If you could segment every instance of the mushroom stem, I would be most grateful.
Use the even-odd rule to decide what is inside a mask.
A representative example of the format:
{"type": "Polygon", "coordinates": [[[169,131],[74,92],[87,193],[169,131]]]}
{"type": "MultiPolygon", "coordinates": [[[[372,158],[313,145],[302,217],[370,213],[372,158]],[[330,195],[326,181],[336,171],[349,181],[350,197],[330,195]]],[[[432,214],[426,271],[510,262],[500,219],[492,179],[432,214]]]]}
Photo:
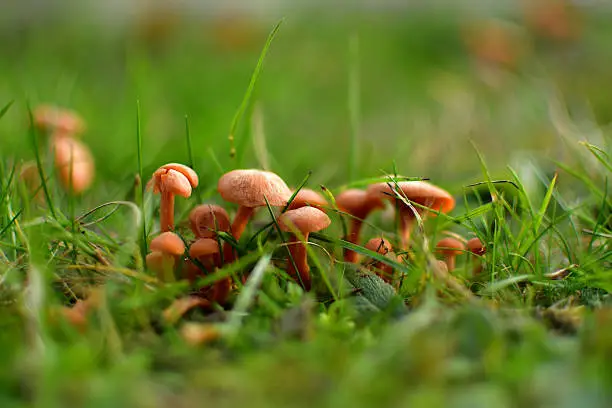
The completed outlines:
{"type": "MultiPolygon", "coordinates": [[[[358,218],[351,218],[351,221],[347,238],[347,241],[354,244],[358,244],[359,240],[360,232],[363,225],[363,220],[358,218]]],[[[356,263],[359,261],[359,257],[358,253],[349,249],[344,249],[344,261],[352,263],[356,263]]]]}
{"type": "MultiPolygon", "coordinates": [[[[245,230],[248,223],[255,211],[254,207],[239,206],[237,212],[231,226],[232,235],[238,241],[245,230]]],[[[232,263],[235,259],[234,251],[232,245],[228,242],[224,242],[223,253],[224,257],[223,259],[225,263],[232,263]]]]}
{"type": "MultiPolygon", "coordinates": [[[[307,262],[307,252],[305,243],[300,240],[296,235],[292,234],[289,240],[288,245],[289,251],[294,262],[288,259],[287,273],[297,281],[302,283],[305,290],[310,290],[311,286],[311,282],[309,272],[310,268],[307,262]]],[[[304,240],[308,241],[308,234],[304,234],[304,240]]]]}
{"type": "Polygon", "coordinates": [[[445,257],[445,261],[448,271],[451,272],[455,269],[456,261],[456,256],[451,254],[450,254],[445,257]]]}
{"type": "Polygon", "coordinates": [[[246,228],[248,222],[254,213],[255,209],[254,207],[239,206],[235,217],[231,226],[233,235],[236,240],[240,239],[241,236],[246,228]]]}
{"type": "Polygon", "coordinates": [[[414,215],[411,209],[408,209],[400,212],[399,223],[401,246],[404,250],[408,249],[409,247],[410,238],[415,219],[414,215]]]}
{"type": "Polygon", "coordinates": [[[171,283],[176,281],[174,271],[175,267],[178,265],[179,259],[178,257],[171,255],[164,254],[162,258],[162,271],[163,277],[162,275],[163,282],[167,283],[171,283]]]}
{"type": "Polygon", "coordinates": [[[160,228],[162,233],[170,231],[174,229],[174,203],[175,199],[173,194],[170,192],[161,191],[160,208],[160,228]]]}
{"type": "Polygon", "coordinates": [[[231,290],[231,280],[228,276],[216,282],[214,286],[213,291],[212,299],[219,304],[222,305],[226,302],[228,296],[231,290]]]}

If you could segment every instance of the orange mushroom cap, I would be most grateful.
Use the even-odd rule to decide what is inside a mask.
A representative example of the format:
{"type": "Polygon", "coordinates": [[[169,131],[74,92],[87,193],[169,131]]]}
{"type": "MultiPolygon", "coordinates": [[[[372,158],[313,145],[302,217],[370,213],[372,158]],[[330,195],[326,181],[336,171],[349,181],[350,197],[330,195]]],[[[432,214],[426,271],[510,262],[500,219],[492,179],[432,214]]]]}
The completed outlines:
{"type": "Polygon", "coordinates": [[[288,208],[290,210],[295,209],[309,205],[317,208],[323,211],[323,207],[328,206],[328,202],[322,197],[322,195],[311,189],[305,188],[301,188],[298,192],[291,203],[288,208]]]}
{"type": "Polygon", "coordinates": [[[338,208],[343,211],[358,218],[365,218],[372,210],[384,207],[383,203],[379,197],[374,195],[368,194],[366,191],[358,189],[349,189],[342,192],[335,198],[338,208]]]}
{"type": "Polygon", "coordinates": [[[260,207],[266,205],[266,198],[270,206],[282,206],[286,204],[292,194],[285,182],[277,175],[271,172],[253,169],[243,169],[241,170],[234,170],[225,174],[219,179],[218,186],[218,191],[224,200],[246,207],[260,207]]]}
{"type": "Polygon", "coordinates": [[[378,237],[379,238],[372,238],[365,244],[365,248],[383,255],[393,251],[392,245],[386,240],[382,238],[378,237]]]}
{"type": "Polygon", "coordinates": [[[60,136],[54,135],[51,140],[52,148],[54,152],[55,164],[59,174],[59,179],[65,189],[72,188],[72,191],[77,194],[81,193],[89,187],[93,181],[95,170],[93,157],[88,147],[78,140],[68,136],[60,136]]]}
{"type": "Polygon", "coordinates": [[[313,207],[302,207],[297,209],[288,211],[279,216],[278,221],[280,227],[282,231],[294,231],[294,229],[299,230],[302,234],[306,234],[319,231],[329,226],[331,222],[330,218],[323,212],[313,207]]]}
{"type": "MultiPolygon", "coordinates": [[[[404,196],[409,200],[436,211],[447,213],[451,211],[455,205],[455,200],[448,192],[439,187],[425,181],[407,181],[395,183],[391,181],[388,183],[379,183],[370,185],[367,190],[368,194],[381,199],[396,200],[398,195],[404,196]]],[[[421,209],[416,208],[417,212],[421,209]]]]}
{"type": "Polygon", "coordinates": [[[217,254],[220,252],[218,243],[215,239],[207,238],[200,238],[191,245],[189,249],[189,256],[192,258],[206,257],[207,256],[217,254]]]}
{"type": "Polygon", "coordinates": [[[33,117],[35,126],[44,131],[49,132],[58,132],[65,135],[69,135],[73,136],[83,132],[85,129],[85,124],[82,118],[74,111],[68,109],[50,105],[40,105],[33,111],[33,117]]]}
{"type": "Polygon", "coordinates": [[[484,245],[478,237],[475,237],[469,240],[468,239],[466,246],[468,250],[472,253],[476,255],[483,256],[486,251],[486,249],[484,245]]]}
{"type": "Polygon", "coordinates": [[[437,243],[436,250],[441,253],[449,255],[456,255],[460,254],[465,251],[465,245],[460,241],[451,237],[447,237],[442,239],[437,243]]]}
{"type": "Polygon", "coordinates": [[[217,205],[205,204],[194,207],[189,216],[190,226],[195,235],[200,238],[211,238],[217,235],[215,230],[227,232],[230,230],[230,221],[228,213],[224,208],[217,205]]]}
{"type": "Polygon", "coordinates": [[[185,246],[183,240],[176,234],[172,232],[164,232],[159,235],[152,240],[150,244],[150,250],[153,252],[157,251],[166,254],[177,256],[183,255],[185,251],[185,246]]]}
{"type": "Polygon", "coordinates": [[[148,189],[153,188],[154,193],[159,193],[163,191],[172,192],[173,194],[180,195],[186,198],[190,196],[193,188],[197,187],[199,183],[198,177],[194,170],[184,165],[177,163],[169,163],[162,166],[155,171],[151,179],[147,184],[148,189]]]}

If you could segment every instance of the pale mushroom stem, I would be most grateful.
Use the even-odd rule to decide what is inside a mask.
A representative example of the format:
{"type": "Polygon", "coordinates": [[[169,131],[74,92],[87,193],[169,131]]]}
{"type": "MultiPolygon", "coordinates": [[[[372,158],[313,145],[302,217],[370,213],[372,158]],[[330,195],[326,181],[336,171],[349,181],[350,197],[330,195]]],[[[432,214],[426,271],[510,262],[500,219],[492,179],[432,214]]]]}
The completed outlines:
{"type": "MultiPolygon", "coordinates": [[[[288,242],[288,246],[293,262],[289,258],[288,260],[287,273],[297,281],[302,283],[305,290],[310,290],[311,286],[310,274],[309,273],[310,268],[307,262],[307,253],[306,246],[296,235],[292,235],[288,242]]],[[[308,241],[308,234],[304,234],[304,240],[308,241]]]]}
{"type": "Polygon", "coordinates": [[[161,191],[160,208],[160,228],[162,233],[170,231],[174,229],[174,203],[175,199],[174,194],[167,192],[161,191]]]}
{"type": "MultiPolygon", "coordinates": [[[[356,218],[351,218],[351,221],[347,238],[347,241],[355,244],[359,244],[359,238],[363,223],[362,219],[356,218]]],[[[359,256],[357,252],[345,248],[344,253],[344,261],[352,263],[357,263],[359,260],[359,256]]]]}

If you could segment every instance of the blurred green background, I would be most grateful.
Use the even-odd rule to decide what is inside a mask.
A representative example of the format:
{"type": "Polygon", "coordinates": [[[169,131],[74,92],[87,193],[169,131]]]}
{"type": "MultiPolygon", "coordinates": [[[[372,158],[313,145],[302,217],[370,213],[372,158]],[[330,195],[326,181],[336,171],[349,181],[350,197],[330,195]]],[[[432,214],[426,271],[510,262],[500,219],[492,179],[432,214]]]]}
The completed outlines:
{"type": "MultiPolygon", "coordinates": [[[[136,102],[140,101],[144,142],[143,157],[147,173],[166,161],[186,162],[185,115],[189,117],[197,169],[205,181],[217,179],[221,171],[212,154],[224,170],[237,166],[256,167],[267,164],[295,186],[309,170],[313,171],[311,182],[336,186],[348,181],[351,134],[356,135],[355,177],[377,176],[393,170],[393,161],[404,175],[429,177],[443,185],[481,180],[478,161],[470,140],[483,152],[493,173],[503,176],[506,166],[534,155],[561,159],[563,132],[587,136],[567,129],[560,119],[550,118],[555,106],[567,106],[571,123],[590,120],[606,125],[612,116],[606,83],[610,83],[612,50],[606,43],[612,31],[605,9],[584,3],[563,14],[573,27],[565,39],[552,37],[524,16],[531,8],[520,2],[505,2],[503,7],[486,6],[485,2],[463,2],[433,7],[327,7],[267,9],[265,13],[218,7],[212,12],[148,6],[104,13],[73,4],[33,19],[3,19],[0,41],[0,101],[17,101],[0,126],[1,153],[24,158],[33,157],[26,135],[26,104],[53,103],[78,110],[89,124],[84,139],[92,148],[98,164],[96,195],[117,195],[136,174],[136,102]],[[284,21],[268,55],[250,107],[236,136],[241,161],[230,160],[227,136],[233,116],[239,106],[269,30],[284,16],[284,21]],[[252,147],[253,131],[265,135],[266,158],[252,147]]],[[[543,15],[552,15],[554,8],[546,4],[543,15]]]]}

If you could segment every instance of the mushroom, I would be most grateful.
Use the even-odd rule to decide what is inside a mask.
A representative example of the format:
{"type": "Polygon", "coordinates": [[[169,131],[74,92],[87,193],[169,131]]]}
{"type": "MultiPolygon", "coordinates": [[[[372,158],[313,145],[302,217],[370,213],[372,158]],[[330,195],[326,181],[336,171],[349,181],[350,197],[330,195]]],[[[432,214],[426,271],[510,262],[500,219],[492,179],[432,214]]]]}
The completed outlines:
{"type": "Polygon", "coordinates": [[[447,213],[453,209],[455,205],[455,200],[448,192],[434,185],[424,181],[408,181],[395,183],[391,181],[387,183],[379,183],[368,186],[367,194],[376,197],[380,199],[385,198],[395,204],[399,212],[401,245],[404,250],[408,248],[411,231],[415,220],[415,211],[421,216],[425,215],[424,210],[419,207],[406,204],[401,198],[403,198],[435,211],[447,213]]]}
{"type": "Polygon", "coordinates": [[[55,166],[58,173],[60,183],[65,190],[76,194],[80,194],[90,187],[94,178],[95,170],[93,157],[88,147],[81,142],[69,136],[58,134],[54,134],[51,139],[51,146],[54,153],[55,166]]]}
{"type": "Polygon", "coordinates": [[[287,210],[291,210],[307,206],[311,206],[316,208],[322,211],[325,211],[325,207],[327,207],[328,203],[320,194],[315,191],[311,189],[305,188],[301,188],[298,192],[289,206],[287,210]]]}
{"type": "Polygon", "coordinates": [[[75,136],[81,133],[85,130],[85,125],[83,119],[75,112],[71,110],[50,105],[41,105],[33,111],[34,125],[42,131],[49,134],[60,134],[66,136],[75,136]]]}
{"type": "Polygon", "coordinates": [[[174,281],[174,270],[185,251],[185,246],[183,241],[177,234],[170,232],[163,232],[152,240],[150,244],[151,253],[146,256],[146,263],[149,268],[155,272],[160,280],[168,282],[174,281]]]}
{"type": "MultiPolygon", "coordinates": [[[[358,244],[360,234],[364,219],[373,211],[384,207],[383,203],[380,198],[369,194],[366,191],[357,189],[348,189],[339,194],[335,199],[337,205],[340,210],[350,215],[350,224],[348,234],[346,240],[354,244],[358,244]]],[[[358,262],[358,254],[350,249],[344,249],[344,261],[354,263],[358,262]]]]}
{"type": "MultiPolygon", "coordinates": [[[[386,256],[393,256],[393,249],[391,244],[386,240],[382,238],[372,238],[365,244],[365,248],[372,251],[376,252],[381,255],[386,256]]],[[[393,268],[383,262],[379,261],[375,261],[372,266],[378,275],[386,281],[388,282],[391,280],[391,276],[393,272],[393,268]]]]}
{"type": "Polygon", "coordinates": [[[306,244],[310,233],[319,231],[330,225],[331,221],[325,213],[313,207],[302,207],[297,209],[288,211],[279,216],[278,221],[280,227],[282,231],[286,231],[293,232],[288,242],[290,255],[294,262],[288,261],[287,273],[295,279],[299,279],[306,290],[310,290],[311,286],[311,281],[309,273],[310,268],[307,262],[307,255],[306,244]],[[303,236],[304,241],[301,241],[295,233],[298,232],[303,236]]]}
{"type": "Polygon", "coordinates": [[[197,259],[207,270],[211,270],[217,267],[221,267],[220,252],[218,243],[215,239],[209,238],[201,238],[192,243],[189,249],[189,256],[193,259],[197,259]]]}
{"type": "Polygon", "coordinates": [[[196,237],[201,238],[216,238],[217,235],[217,231],[230,232],[230,222],[228,212],[222,207],[217,205],[205,204],[194,207],[189,216],[190,227],[196,237]]]}
{"type": "MultiPolygon", "coordinates": [[[[466,246],[470,253],[477,257],[481,257],[485,254],[486,250],[485,246],[482,242],[478,237],[474,237],[467,241],[466,246]]],[[[482,264],[479,264],[474,267],[473,272],[474,276],[478,274],[482,271],[482,264]]]]}
{"type": "Polygon", "coordinates": [[[231,229],[234,237],[238,240],[244,231],[248,222],[258,207],[266,206],[266,198],[269,206],[281,206],[285,205],[291,196],[291,192],[284,181],[277,175],[271,172],[253,169],[247,169],[245,170],[234,170],[225,174],[219,179],[218,186],[218,190],[223,199],[239,205],[236,215],[232,223],[231,229]]]}
{"type": "Polygon", "coordinates": [[[148,188],[153,188],[154,193],[161,193],[160,206],[160,226],[161,232],[166,232],[174,229],[174,196],[179,195],[185,198],[191,197],[192,189],[198,186],[198,176],[192,169],[184,165],[176,163],[170,163],[160,167],[155,171],[151,179],[147,185],[148,188]]]}
{"type": "Polygon", "coordinates": [[[527,26],[537,34],[543,37],[560,41],[567,41],[575,39],[581,34],[581,20],[577,9],[570,0],[541,0],[537,2],[529,1],[524,1],[524,19],[527,26]]]}
{"type": "Polygon", "coordinates": [[[442,239],[437,243],[436,250],[437,252],[442,254],[445,258],[445,261],[448,271],[451,272],[455,269],[455,257],[465,251],[465,245],[460,241],[451,237],[447,237],[442,239]]]}
{"type": "MultiPolygon", "coordinates": [[[[197,259],[206,269],[210,271],[217,267],[221,267],[220,250],[218,243],[215,239],[209,238],[200,238],[191,245],[189,250],[189,254],[192,259],[197,259]]],[[[231,289],[231,280],[229,277],[225,277],[215,283],[212,296],[212,300],[213,300],[220,304],[224,304],[231,289]]],[[[189,280],[194,281],[197,276],[197,271],[189,280]]]]}

